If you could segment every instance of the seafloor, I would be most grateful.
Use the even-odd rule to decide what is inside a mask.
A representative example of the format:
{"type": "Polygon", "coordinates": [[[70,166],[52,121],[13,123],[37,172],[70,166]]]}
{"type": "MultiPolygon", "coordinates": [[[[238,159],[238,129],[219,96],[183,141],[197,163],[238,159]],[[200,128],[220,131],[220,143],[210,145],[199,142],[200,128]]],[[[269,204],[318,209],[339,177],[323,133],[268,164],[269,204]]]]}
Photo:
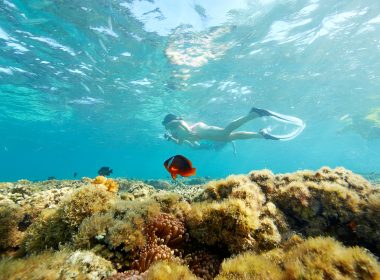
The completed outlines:
{"type": "Polygon", "coordinates": [[[221,180],[205,182],[201,179],[193,179],[190,185],[157,180],[143,181],[121,179],[89,178],[73,181],[54,180],[39,182],[23,180],[13,183],[0,183],[0,279],[242,279],[380,279],[380,266],[377,258],[380,254],[380,188],[362,177],[343,168],[331,169],[324,167],[317,171],[301,171],[294,173],[274,175],[270,170],[253,171],[246,175],[233,175],[221,180]]]}

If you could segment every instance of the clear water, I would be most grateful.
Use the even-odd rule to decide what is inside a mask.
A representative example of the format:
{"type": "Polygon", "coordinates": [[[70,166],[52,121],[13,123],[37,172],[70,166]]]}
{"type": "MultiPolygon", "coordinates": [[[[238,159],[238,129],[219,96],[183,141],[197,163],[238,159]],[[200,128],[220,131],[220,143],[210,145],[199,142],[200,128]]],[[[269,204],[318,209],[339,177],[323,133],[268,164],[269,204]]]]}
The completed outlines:
{"type": "MultiPolygon", "coordinates": [[[[110,0],[104,1],[0,0],[0,180],[62,178],[72,178],[74,171],[80,176],[95,176],[100,166],[112,166],[115,177],[164,178],[169,177],[162,164],[169,156],[183,154],[191,159],[200,176],[222,177],[232,173],[244,173],[254,169],[269,168],[275,172],[289,172],[300,169],[316,169],[322,166],[344,166],[356,172],[370,173],[380,171],[380,100],[380,2],[376,0],[362,1],[245,1],[241,0],[231,1],[110,0]],[[162,118],[169,112],[181,115],[191,123],[200,121],[223,126],[235,118],[247,113],[253,105],[304,119],[307,126],[301,135],[292,141],[249,140],[236,142],[237,156],[229,145],[220,150],[197,150],[167,142],[163,138],[162,118]]],[[[270,119],[261,119],[245,125],[243,129],[256,131],[269,125],[277,129],[289,129],[271,123],[270,119]]]]}

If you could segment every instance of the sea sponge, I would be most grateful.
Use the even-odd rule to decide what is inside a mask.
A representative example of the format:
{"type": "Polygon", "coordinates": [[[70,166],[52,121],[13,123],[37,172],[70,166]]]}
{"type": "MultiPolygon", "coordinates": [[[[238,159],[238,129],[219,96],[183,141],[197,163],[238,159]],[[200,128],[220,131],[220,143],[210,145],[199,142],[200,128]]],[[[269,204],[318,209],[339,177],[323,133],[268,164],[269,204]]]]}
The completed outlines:
{"type": "Polygon", "coordinates": [[[187,213],[190,208],[190,204],[186,201],[184,199],[180,194],[176,193],[160,191],[151,196],[150,198],[158,203],[159,203],[161,211],[167,213],[171,213],[178,217],[183,217],[187,213]]]}
{"type": "Polygon", "coordinates": [[[71,240],[72,232],[66,223],[63,222],[60,211],[56,209],[44,209],[34,223],[26,229],[22,245],[22,247],[26,253],[33,253],[42,251],[46,249],[58,249],[60,244],[63,244],[71,240]]]}
{"type": "Polygon", "coordinates": [[[232,253],[236,253],[246,250],[252,250],[257,248],[257,243],[252,234],[260,225],[258,212],[253,210],[249,207],[240,199],[228,199],[221,202],[215,202],[209,203],[205,202],[199,203],[194,203],[191,210],[186,217],[186,224],[189,229],[190,236],[199,242],[206,245],[215,246],[226,248],[232,253]]]}
{"type": "Polygon", "coordinates": [[[60,206],[62,210],[62,218],[65,223],[74,228],[78,227],[85,218],[90,216],[96,213],[103,213],[110,209],[115,201],[116,197],[114,193],[108,191],[102,187],[98,185],[88,186],[78,189],[74,192],[68,197],[63,200],[60,206]]]}
{"type": "Polygon", "coordinates": [[[108,191],[116,193],[118,191],[119,187],[118,183],[112,179],[110,178],[107,179],[106,177],[102,176],[97,176],[92,182],[92,184],[97,185],[101,185],[105,186],[105,187],[108,191]]]}
{"type": "Polygon", "coordinates": [[[80,251],[72,252],[65,250],[53,253],[49,251],[44,252],[38,255],[33,255],[25,259],[5,259],[0,262],[0,279],[14,280],[43,279],[105,279],[115,273],[111,263],[104,259],[88,251],[80,251]]]}
{"type": "Polygon", "coordinates": [[[260,226],[255,230],[254,237],[258,244],[260,250],[269,250],[274,248],[278,245],[279,245],[282,240],[282,237],[277,227],[272,219],[268,217],[267,217],[260,219],[260,226]]]}
{"type": "Polygon", "coordinates": [[[59,279],[97,279],[105,279],[112,275],[116,273],[113,267],[111,262],[88,251],[75,251],[67,257],[65,261],[60,270],[60,275],[59,279]]]}
{"type": "Polygon", "coordinates": [[[287,279],[380,279],[380,265],[373,256],[367,253],[364,249],[357,247],[348,248],[343,246],[338,242],[331,238],[317,237],[319,238],[310,238],[304,242],[295,246],[288,251],[283,262],[284,267],[287,279]]]}
{"type": "MultiPolygon", "coordinates": [[[[367,229],[372,228],[371,222],[363,217],[362,213],[366,212],[365,207],[368,196],[374,189],[361,177],[355,175],[343,168],[337,168],[333,170],[324,166],[316,172],[312,172],[307,170],[298,172],[291,174],[284,174],[276,175],[275,180],[276,187],[272,189],[270,194],[266,194],[268,199],[274,203],[286,214],[288,222],[294,230],[300,231],[307,236],[330,235],[340,239],[348,244],[357,244],[369,246],[372,249],[375,245],[375,229],[371,233],[367,229]],[[358,232],[366,232],[366,236],[362,234],[358,232]]],[[[373,226],[378,229],[378,224],[373,226]]]]}
{"type": "Polygon", "coordinates": [[[150,280],[180,280],[184,279],[189,280],[197,280],[198,278],[191,272],[187,266],[179,264],[175,262],[167,260],[165,261],[159,261],[152,265],[146,273],[146,277],[143,279],[150,280]]]}
{"type": "Polygon", "coordinates": [[[59,203],[64,197],[69,195],[74,189],[70,187],[65,187],[60,189],[52,189],[39,191],[34,193],[22,201],[24,211],[30,216],[31,221],[38,217],[42,210],[49,208],[50,209],[54,208],[58,208],[59,203]]]}
{"type": "Polygon", "coordinates": [[[276,182],[276,178],[272,172],[273,171],[271,171],[267,169],[262,169],[264,170],[256,170],[252,171],[248,174],[248,178],[253,182],[259,185],[264,192],[264,193],[269,194],[270,194],[275,191],[276,187],[277,189],[276,182]]]}
{"type": "Polygon", "coordinates": [[[74,243],[76,248],[84,248],[88,249],[94,246],[100,240],[104,240],[109,228],[113,225],[114,221],[112,213],[107,213],[103,214],[101,213],[97,213],[84,219],[79,227],[78,232],[74,237],[74,243]]]}
{"type": "Polygon", "coordinates": [[[12,201],[8,199],[0,199],[0,237],[1,235],[0,242],[0,252],[3,250],[14,249],[19,246],[23,236],[23,233],[19,230],[18,226],[20,222],[22,222],[24,214],[20,206],[19,206],[12,201]]]}
{"type": "Polygon", "coordinates": [[[232,197],[241,199],[253,204],[261,204],[265,199],[263,194],[257,184],[251,182],[247,176],[241,175],[232,175],[224,179],[219,180],[215,181],[211,181],[205,185],[204,190],[199,196],[194,199],[194,201],[220,201],[232,197]]]}
{"type": "Polygon", "coordinates": [[[109,280],[146,280],[146,273],[140,273],[139,271],[133,270],[128,270],[126,271],[117,273],[106,279],[109,280]]]}
{"type": "Polygon", "coordinates": [[[122,220],[115,219],[111,227],[109,227],[108,232],[105,240],[110,247],[115,248],[121,247],[126,252],[133,251],[144,246],[146,242],[146,238],[143,232],[144,219],[137,215],[135,216],[126,217],[122,220]]]}
{"type": "Polygon", "coordinates": [[[205,185],[205,188],[204,192],[194,201],[206,201],[204,200],[213,201],[219,201],[228,198],[232,191],[232,189],[240,186],[245,183],[246,183],[247,179],[245,176],[241,175],[232,175],[224,179],[219,180],[215,181],[211,181],[205,185]]]}
{"type": "Polygon", "coordinates": [[[380,188],[375,188],[372,192],[368,197],[366,202],[362,208],[361,214],[354,218],[348,225],[348,229],[351,231],[358,237],[365,242],[366,247],[372,249],[370,250],[380,256],[380,198],[380,188]]]}
{"type": "Polygon", "coordinates": [[[252,279],[265,280],[269,279],[274,280],[286,279],[284,273],[281,269],[281,267],[272,262],[263,256],[257,255],[251,252],[247,252],[234,257],[235,258],[225,260],[221,265],[220,274],[214,279],[219,280],[241,280],[252,279]]]}
{"type": "Polygon", "coordinates": [[[141,181],[131,180],[123,180],[119,182],[120,191],[121,190],[127,192],[131,194],[136,198],[144,198],[148,197],[153,194],[157,191],[153,186],[146,184],[145,183],[141,181]]]}
{"type": "Polygon", "coordinates": [[[79,227],[78,232],[74,237],[74,246],[77,248],[85,248],[90,249],[105,258],[111,261],[118,270],[129,268],[136,257],[136,254],[140,248],[144,246],[146,242],[146,238],[143,232],[143,228],[145,221],[143,217],[139,215],[131,215],[115,218],[113,212],[108,212],[106,213],[97,213],[89,217],[85,218],[79,227]]]}
{"type": "Polygon", "coordinates": [[[161,207],[159,203],[153,199],[145,198],[147,199],[137,199],[128,201],[122,200],[116,200],[112,207],[109,211],[111,211],[114,213],[114,217],[118,219],[123,219],[126,217],[139,216],[145,219],[149,219],[151,217],[156,215],[161,212],[161,207]]]}

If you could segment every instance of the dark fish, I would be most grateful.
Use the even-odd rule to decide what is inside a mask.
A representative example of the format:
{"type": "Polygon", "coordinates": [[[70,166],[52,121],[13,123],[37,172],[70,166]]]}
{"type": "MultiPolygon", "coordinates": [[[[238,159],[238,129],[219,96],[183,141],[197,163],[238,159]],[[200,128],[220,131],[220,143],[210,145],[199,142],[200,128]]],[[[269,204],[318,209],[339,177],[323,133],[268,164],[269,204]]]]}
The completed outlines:
{"type": "Polygon", "coordinates": [[[112,172],[113,174],[113,169],[110,169],[110,167],[102,167],[98,170],[98,174],[102,176],[109,176],[112,172]]]}
{"type": "Polygon", "coordinates": [[[49,180],[56,180],[56,177],[52,176],[50,176],[46,179],[49,180]]]}
{"type": "Polygon", "coordinates": [[[77,172],[74,172],[73,177],[76,177],[77,176],[77,172]]]}
{"type": "Polygon", "coordinates": [[[196,170],[197,169],[192,167],[192,164],[190,160],[185,157],[181,155],[176,155],[164,161],[164,165],[167,170],[171,175],[171,177],[175,180],[178,174],[184,177],[195,175],[196,170]]]}

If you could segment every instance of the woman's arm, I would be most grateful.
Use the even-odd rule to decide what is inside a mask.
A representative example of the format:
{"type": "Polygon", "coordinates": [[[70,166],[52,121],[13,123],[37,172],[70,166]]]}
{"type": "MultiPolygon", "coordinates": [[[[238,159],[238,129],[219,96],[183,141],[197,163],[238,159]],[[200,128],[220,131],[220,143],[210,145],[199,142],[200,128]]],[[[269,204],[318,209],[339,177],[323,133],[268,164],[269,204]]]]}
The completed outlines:
{"type": "Polygon", "coordinates": [[[185,121],[181,120],[176,120],[169,123],[167,128],[171,130],[181,130],[186,133],[191,135],[195,135],[194,134],[190,127],[185,121]]]}
{"type": "Polygon", "coordinates": [[[176,138],[175,138],[171,135],[167,133],[166,134],[165,132],[164,137],[167,141],[171,141],[177,143],[175,144],[180,144],[180,140],[176,138]]]}

